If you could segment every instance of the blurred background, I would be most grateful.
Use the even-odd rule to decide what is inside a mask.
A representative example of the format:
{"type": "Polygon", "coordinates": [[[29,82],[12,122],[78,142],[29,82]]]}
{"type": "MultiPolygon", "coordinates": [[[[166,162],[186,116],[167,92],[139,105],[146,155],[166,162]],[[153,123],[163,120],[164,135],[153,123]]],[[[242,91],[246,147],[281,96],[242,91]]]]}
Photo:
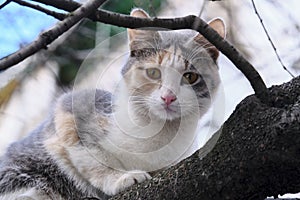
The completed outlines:
{"type": "MultiPolygon", "coordinates": [[[[23,137],[46,118],[57,97],[67,91],[98,86],[110,90],[114,90],[114,85],[120,75],[120,70],[128,55],[128,49],[126,41],[126,29],[119,27],[93,22],[89,20],[83,20],[53,43],[47,49],[41,51],[8,70],[0,72],[0,156],[10,143],[23,137]],[[99,81],[99,74],[104,77],[99,81]]],[[[258,70],[268,87],[286,82],[292,79],[289,73],[283,69],[255,11],[251,0],[243,1],[236,0],[222,1],[192,0],[188,1],[172,0],[110,0],[101,8],[108,10],[129,15],[132,8],[139,7],[145,9],[152,17],[179,17],[191,14],[199,16],[207,21],[215,17],[220,17],[224,19],[227,27],[227,40],[235,46],[258,70]]],[[[300,14],[299,10],[300,4],[299,0],[290,0],[288,2],[269,0],[259,1],[255,1],[256,7],[284,65],[296,76],[300,74],[300,14]]],[[[35,40],[40,33],[54,26],[57,20],[43,13],[12,2],[0,10],[0,58],[4,57],[35,40]]],[[[247,80],[233,65],[227,58],[221,55],[219,59],[219,65],[222,85],[217,102],[199,125],[199,135],[196,149],[203,145],[215,130],[219,128],[232,112],[237,104],[248,95],[253,94],[253,90],[247,80]]],[[[52,10],[64,12],[50,7],[45,7],[52,10]]],[[[1,0],[1,4],[5,1],[1,0]]]]}

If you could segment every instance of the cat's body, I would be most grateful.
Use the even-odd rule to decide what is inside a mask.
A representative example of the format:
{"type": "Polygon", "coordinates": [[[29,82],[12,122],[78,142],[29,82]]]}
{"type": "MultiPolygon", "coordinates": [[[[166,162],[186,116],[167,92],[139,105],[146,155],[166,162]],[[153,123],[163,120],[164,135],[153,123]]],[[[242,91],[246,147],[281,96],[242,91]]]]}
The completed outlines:
{"type": "MultiPolygon", "coordinates": [[[[0,162],[0,199],[11,199],[26,196],[37,199],[83,199],[89,197],[105,198],[103,192],[108,195],[113,195],[137,182],[141,182],[150,178],[149,172],[164,168],[177,162],[183,158],[190,149],[195,137],[195,130],[199,119],[207,110],[220,82],[216,62],[219,52],[201,36],[192,31],[182,31],[164,32],[133,30],[129,30],[131,55],[122,71],[123,79],[119,85],[118,91],[114,94],[101,90],[89,90],[76,92],[63,95],[58,101],[52,115],[28,137],[12,145],[0,162]]],[[[224,26],[222,21],[216,20],[209,24],[224,36],[224,26]]],[[[141,10],[134,10],[131,15],[139,17],[148,17],[146,13],[141,10]]]]}

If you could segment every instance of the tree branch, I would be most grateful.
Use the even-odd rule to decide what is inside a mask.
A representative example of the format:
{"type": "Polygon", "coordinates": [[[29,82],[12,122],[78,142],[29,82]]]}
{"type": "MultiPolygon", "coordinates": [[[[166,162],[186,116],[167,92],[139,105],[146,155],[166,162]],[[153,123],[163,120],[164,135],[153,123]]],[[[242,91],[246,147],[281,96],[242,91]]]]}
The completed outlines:
{"type": "Polygon", "coordinates": [[[18,3],[20,5],[24,6],[37,10],[46,14],[52,16],[57,19],[60,20],[64,20],[67,16],[66,14],[60,13],[50,10],[49,10],[38,5],[36,5],[29,3],[25,1],[19,0],[13,0],[13,2],[18,3]]]}
{"type": "MultiPolygon", "coordinates": [[[[170,29],[168,30],[187,29],[193,29],[197,31],[203,35],[206,39],[214,45],[226,56],[230,59],[233,63],[246,77],[249,81],[256,94],[263,103],[269,104],[270,102],[268,91],[265,84],[259,74],[254,68],[234,47],[221,37],[201,19],[197,17],[192,15],[180,18],[159,19],[157,18],[149,19],[141,18],[137,18],[126,15],[119,14],[103,10],[99,10],[88,16],[90,19],[104,23],[129,28],[133,28],[154,27],[158,30],[163,30],[170,29]],[[198,23],[197,27],[193,26],[198,23]]],[[[35,1],[56,7],[56,8],[71,12],[80,6],[81,4],[71,0],[66,1],[56,0],[33,0],[35,1]]],[[[11,63],[5,65],[1,59],[0,62],[0,69],[5,69],[12,65],[11,63]]]]}
{"type": "Polygon", "coordinates": [[[13,1],[11,0],[7,0],[2,4],[0,6],[0,10],[10,3],[11,2],[13,1]]]}
{"type": "Polygon", "coordinates": [[[65,19],[57,24],[57,25],[48,31],[45,32],[40,35],[37,40],[36,40],[29,45],[22,48],[18,51],[0,60],[0,70],[4,70],[20,62],[26,58],[32,55],[41,49],[46,48],[47,48],[47,45],[51,43],[70,28],[80,21],[82,19],[87,16],[92,12],[96,10],[99,6],[105,2],[105,0],[91,0],[81,6],[77,9],[65,19]]]}
{"type": "Polygon", "coordinates": [[[151,180],[135,185],[127,190],[111,198],[111,200],[117,200],[124,199],[137,200],[170,199],[175,200],[190,199],[213,200],[225,199],[232,200],[262,200],[269,196],[277,196],[278,194],[293,193],[299,192],[300,182],[300,160],[299,149],[300,139],[299,135],[300,131],[300,76],[280,86],[275,86],[270,89],[270,95],[281,104],[280,108],[271,107],[261,103],[256,96],[252,95],[243,100],[218,132],[206,143],[204,147],[191,156],[174,166],[156,174],[151,180]]]}
{"type": "Polygon", "coordinates": [[[51,1],[47,0],[30,0],[33,1],[37,2],[54,7],[58,9],[64,10],[70,12],[74,11],[75,10],[81,6],[81,4],[75,1],[71,0],[55,0],[51,1]]]}
{"type": "Polygon", "coordinates": [[[277,58],[284,70],[288,72],[290,76],[294,78],[295,77],[287,68],[284,64],[279,55],[275,46],[275,45],[272,40],[263,22],[263,20],[258,12],[258,11],[255,4],[254,0],[251,0],[255,13],[257,16],[260,22],[267,37],[275,53],[277,58]]]}

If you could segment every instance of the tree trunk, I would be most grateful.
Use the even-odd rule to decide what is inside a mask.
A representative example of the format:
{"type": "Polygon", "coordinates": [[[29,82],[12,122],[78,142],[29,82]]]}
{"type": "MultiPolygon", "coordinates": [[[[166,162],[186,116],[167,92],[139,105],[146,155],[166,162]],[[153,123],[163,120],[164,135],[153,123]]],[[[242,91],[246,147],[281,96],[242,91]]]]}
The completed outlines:
{"type": "Polygon", "coordinates": [[[136,199],[148,200],[163,199],[190,199],[213,200],[223,199],[238,200],[262,200],[269,196],[275,196],[289,192],[294,193],[300,191],[300,76],[287,83],[278,86],[274,86],[269,89],[272,103],[272,107],[266,105],[262,103],[253,95],[246,98],[236,107],[236,109],[220,130],[212,137],[206,145],[191,156],[178,164],[164,171],[158,173],[150,180],[139,185],[135,185],[128,190],[116,196],[111,199],[127,199],[131,200],[136,199]]]}

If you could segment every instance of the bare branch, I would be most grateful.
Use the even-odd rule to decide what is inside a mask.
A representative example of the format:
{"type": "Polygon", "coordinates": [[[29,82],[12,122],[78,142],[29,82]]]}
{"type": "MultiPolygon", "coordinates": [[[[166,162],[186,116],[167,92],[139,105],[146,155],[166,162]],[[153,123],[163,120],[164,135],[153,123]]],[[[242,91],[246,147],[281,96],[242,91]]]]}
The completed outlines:
{"type": "Polygon", "coordinates": [[[0,6],[0,10],[10,3],[12,0],[7,0],[2,4],[0,6]]]}
{"type": "Polygon", "coordinates": [[[89,15],[92,11],[96,10],[99,6],[105,2],[105,0],[91,0],[81,6],[77,9],[68,17],[64,20],[60,22],[54,27],[48,31],[45,32],[40,35],[37,40],[36,40],[29,45],[10,55],[0,60],[0,70],[4,70],[20,62],[26,58],[32,55],[41,49],[46,48],[47,48],[47,45],[54,41],[56,39],[70,28],[80,21],[80,20],[89,15]]]}
{"type": "MultiPolygon", "coordinates": [[[[255,92],[262,102],[269,103],[268,91],[263,81],[258,73],[250,63],[231,45],[225,40],[221,37],[201,19],[197,17],[192,15],[180,18],[162,19],[155,18],[151,19],[147,19],[135,18],[130,16],[119,14],[114,13],[107,11],[99,9],[95,14],[90,16],[90,18],[101,22],[118,26],[129,28],[133,28],[152,27],[169,29],[173,30],[178,29],[193,29],[197,31],[202,34],[205,38],[219,49],[223,54],[229,58],[242,73],[246,76],[253,88],[255,92]],[[198,27],[194,27],[194,24],[198,24],[198,27]]],[[[76,7],[78,3],[76,2],[71,4],[73,5],[70,7],[76,7]]],[[[59,4],[58,0],[52,0],[51,3],[56,1],[55,5],[59,4]]],[[[60,9],[65,9],[65,5],[60,5],[60,9]]],[[[44,0],[37,0],[40,1],[46,1],[44,0]]]]}
{"type": "Polygon", "coordinates": [[[260,22],[267,37],[270,43],[271,44],[274,51],[278,60],[282,66],[284,70],[286,70],[291,76],[292,77],[294,78],[295,77],[286,67],[280,57],[277,51],[277,49],[274,44],[267,30],[259,13],[254,2],[254,0],[251,0],[255,13],[257,16],[260,22]]]}
{"type": "Polygon", "coordinates": [[[203,1],[201,8],[199,12],[198,17],[201,17],[204,11],[207,4],[207,1],[203,1]]]}
{"type": "MultiPolygon", "coordinates": [[[[256,94],[261,101],[267,104],[269,103],[269,96],[268,91],[265,84],[259,74],[249,62],[230,44],[225,40],[215,31],[207,25],[208,24],[198,17],[190,15],[185,17],[177,18],[162,19],[156,18],[151,19],[141,18],[137,18],[126,15],[105,11],[101,9],[88,16],[90,19],[104,23],[129,28],[133,28],[154,27],[158,30],[163,30],[170,29],[168,30],[187,29],[193,29],[197,31],[203,35],[206,39],[214,45],[226,56],[230,59],[233,63],[246,77],[249,81],[256,94]],[[197,27],[193,26],[198,23],[197,27]]],[[[81,4],[71,0],[66,1],[56,0],[46,1],[48,0],[33,0],[38,2],[71,12],[80,6],[81,4]]],[[[5,69],[9,67],[14,64],[4,64],[3,59],[0,62],[0,69],[5,69]]],[[[48,38],[53,33],[47,32],[48,38]]],[[[16,55],[19,57],[25,56],[23,55],[16,55]]],[[[41,48],[46,46],[47,45],[42,46],[38,46],[41,48]]],[[[39,49],[36,49],[31,55],[39,49]]],[[[55,39],[48,42],[48,44],[55,39]]],[[[9,60],[7,57],[5,60],[9,60]]]]}
{"type": "Polygon", "coordinates": [[[29,7],[42,12],[48,15],[52,16],[57,19],[61,20],[66,19],[64,18],[68,15],[62,13],[54,12],[56,11],[49,10],[38,5],[36,5],[29,3],[25,1],[19,0],[11,0],[14,2],[19,4],[20,5],[24,6],[29,7]]]}
{"type": "Polygon", "coordinates": [[[55,0],[51,1],[47,0],[31,0],[33,1],[41,3],[47,5],[52,6],[59,9],[71,12],[75,10],[81,6],[81,4],[75,1],[71,0],[65,1],[67,0],[55,0]]]}

